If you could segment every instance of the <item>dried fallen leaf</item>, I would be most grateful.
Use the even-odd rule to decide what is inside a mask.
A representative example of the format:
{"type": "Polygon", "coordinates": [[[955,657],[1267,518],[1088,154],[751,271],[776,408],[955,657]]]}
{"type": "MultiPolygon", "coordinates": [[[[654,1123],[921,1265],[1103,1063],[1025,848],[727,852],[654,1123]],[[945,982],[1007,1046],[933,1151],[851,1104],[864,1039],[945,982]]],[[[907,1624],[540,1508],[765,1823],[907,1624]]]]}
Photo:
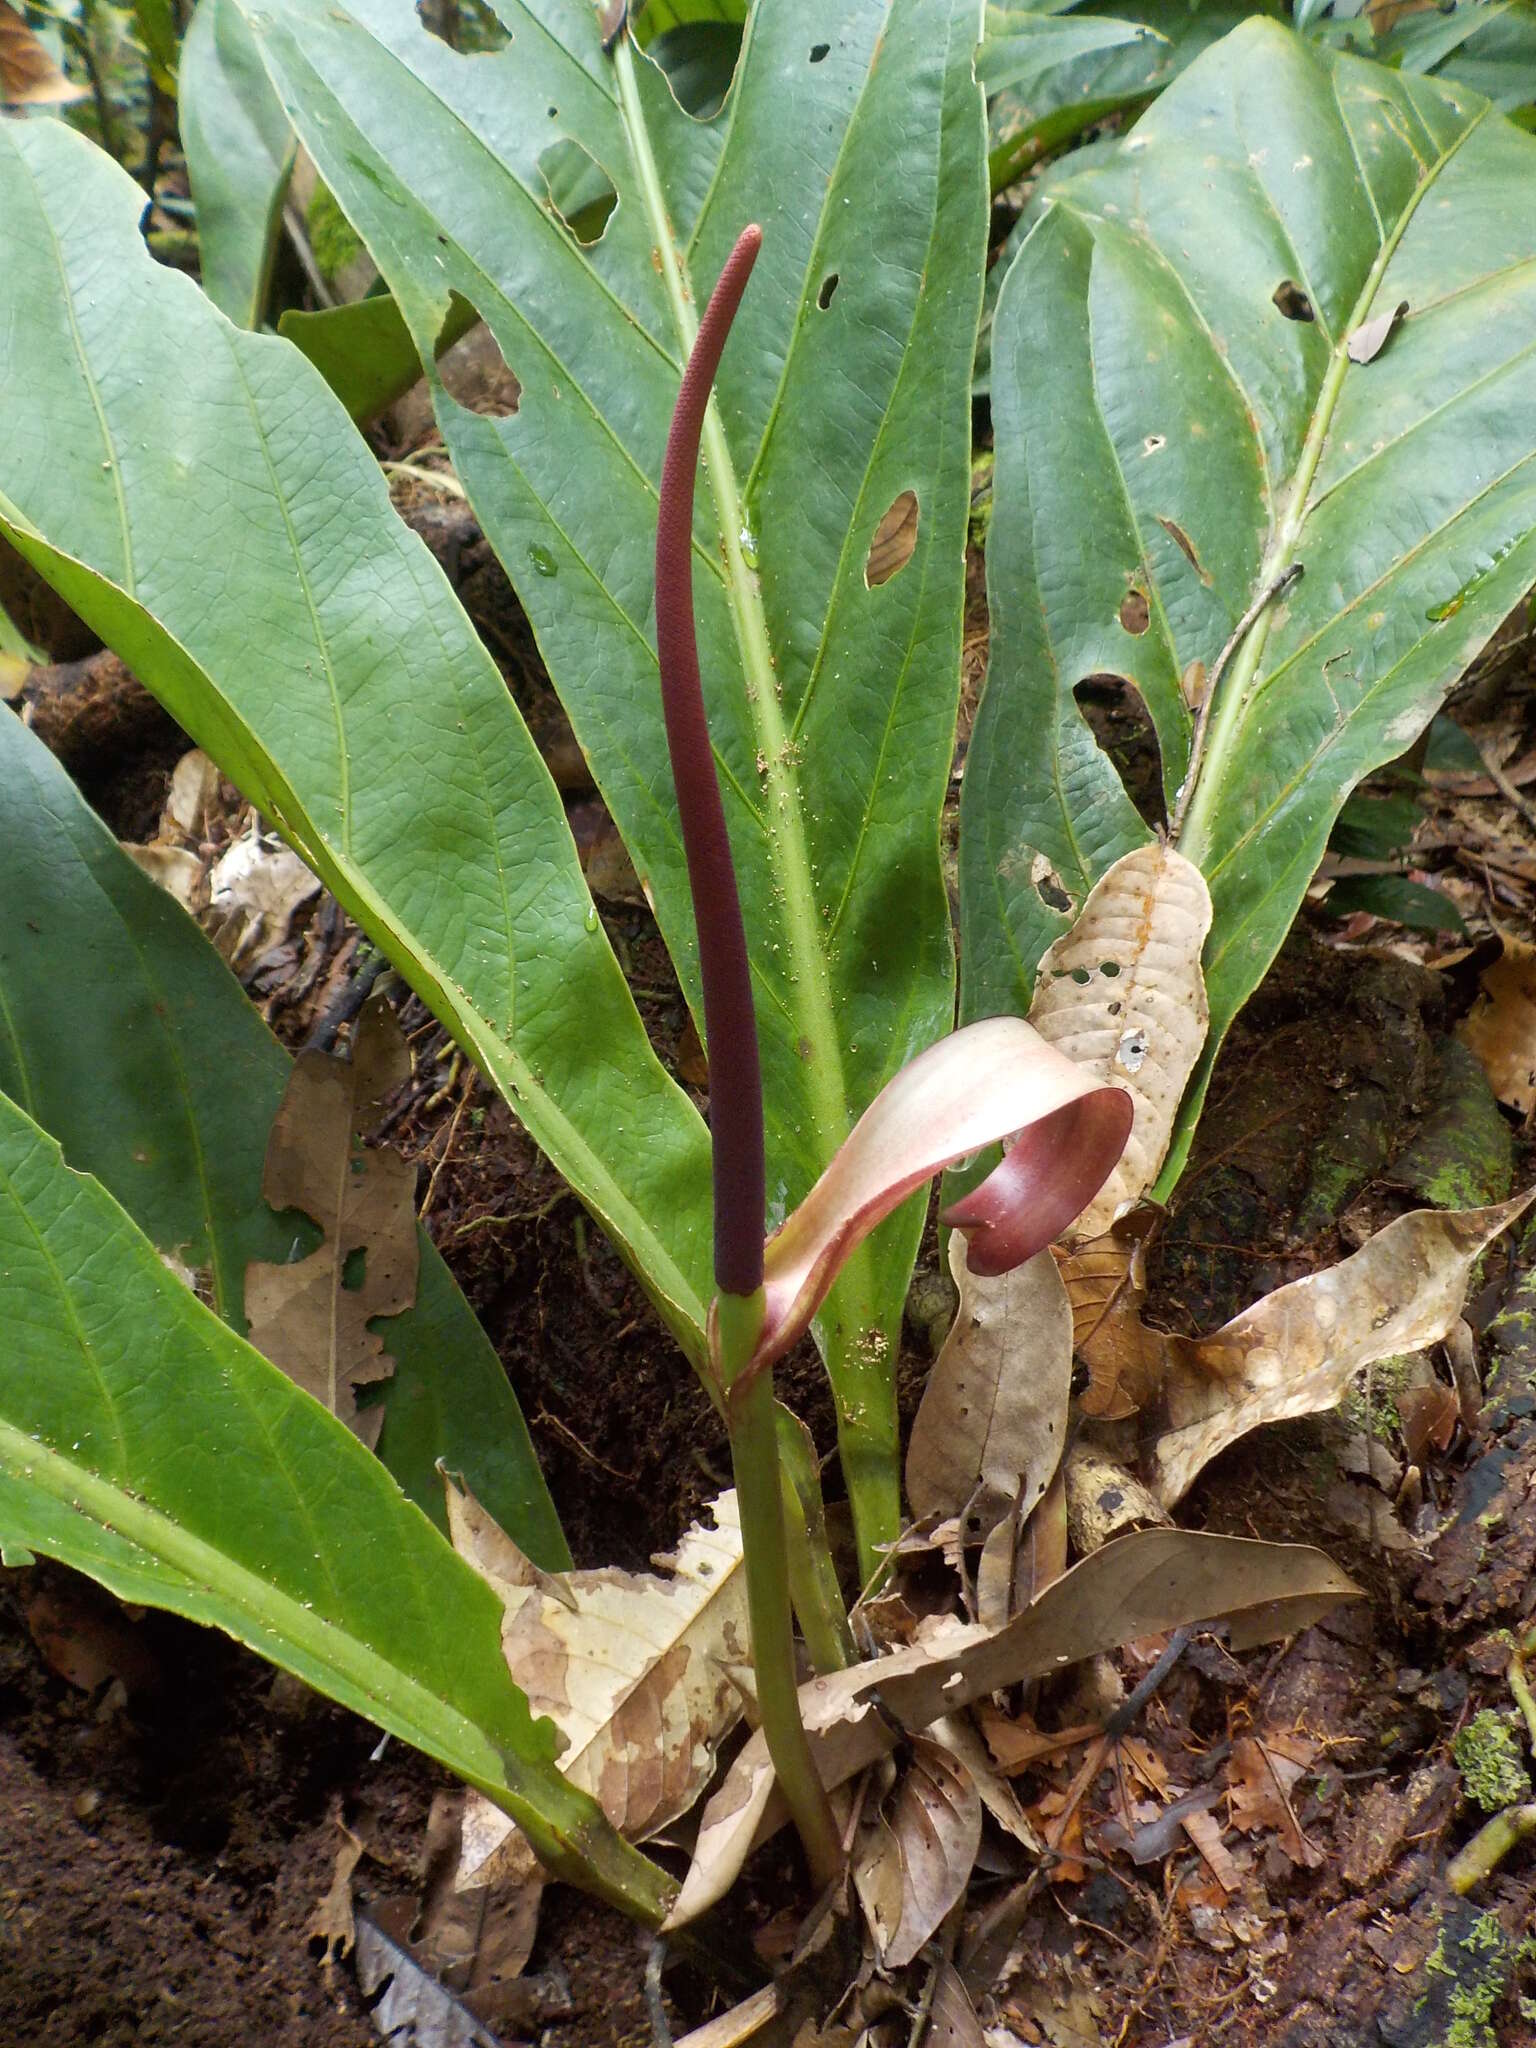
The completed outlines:
{"type": "Polygon", "coordinates": [[[982,1807],[977,1788],[965,1766],[940,1743],[918,1736],[892,1796],[862,1828],[852,1856],[852,1877],[883,1967],[899,1969],[915,1957],[966,1889],[980,1843],[982,1807]]]}
{"type": "Polygon", "coordinates": [[[1395,1396],[1408,1463],[1423,1466],[1432,1451],[1443,1454],[1450,1448],[1460,1416],[1460,1407],[1455,1390],[1437,1381],[1407,1389],[1395,1396]]]}
{"type": "Polygon", "coordinates": [[[1222,1844],[1220,1824],[1207,1812],[1192,1808],[1181,1815],[1181,1826],[1200,1853],[1222,1891],[1229,1894],[1241,1889],[1241,1876],[1230,1854],[1222,1844]]]}
{"type": "Polygon", "coordinates": [[[928,2048],[985,2048],[989,2037],[984,2033],[962,1978],[952,1963],[945,1961],[938,1964],[926,2038],[928,2048]]]}
{"type": "Polygon", "coordinates": [[[961,1296],[954,1323],[935,1361],[911,1432],[906,1469],[907,1490],[916,1516],[961,1514],[968,1541],[984,1540],[1008,1515],[1023,1521],[1050,1484],[1065,1442],[1071,1378],[1072,1318],[1065,1288],[1048,1251],[1006,1274],[990,1278],[969,1273],[964,1238],[956,1231],[949,1239],[949,1265],[961,1296]]]}
{"type": "Polygon", "coordinates": [[[1360,365],[1371,363],[1381,352],[1409,309],[1409,302],[1403,299],[1393,308],[1366,321],[1352,331],[1346,343],[1346,353],[1351,362],[1360,365]]]}
{"type": "MultiPolygon", "coordinates": [[[[536,1713],[549,1715],[566,1739],[560,1767],[571,1781],[597,1798],[611,1822],[633,1840],[645,1840],[686,1811],[713,1773],[715,1747],[739,1719],[752,1685],[740,1524],[734,1491],[713,1502],[714,1527],[696,1523],[685,1535],[664,1576],[605,1569],[566,1573],[552,1586],[503,1567],[518,1548],[499,1530],[500,1549],[485,1539],[485,1511],[448,1482],[450,1524],[456,1545],[503,1598],[502,1642],[509,1669],[536,1713]]],[[[477,1793],[466,1800],[459,1884],[483,1884],[528,1870],[530,1852],[512,1821],[477,1793]]]]}
{"type": "Polygon", "coordinates": [[[1042,1036],[1105,1084],[1127,1088],[1136,1106],[1133,1128],[1121,1160],[1074,1228],[1078,1240],[1099,1236],[1152,1185],[1166,1154],[1179,1101],[1207,1036],[1208,1008],[1200,958],[1213,913],[1209,891],[1198,869],[1173,848],[1156,842],[1125,855],[1096,883],[1074,925],[1046,951],[1039,964],[1029,1021],[1042,1036]]]}
{"type": "Polygon", "coordinates": [[[357,1920],[356,1963],[359,1985],[369,2001],[374,2026],[385,2042],[412,2042],[414,2048],[498,2048],[498,2043],[458,1999],[370,1920],[363,1916],[357,1920]]]}
{"type": "MultiPolygon", "coordinates": [[[[1055,1581],[1032,1605],[1000,1631],[950,1623],[909,1648],[811,1681],[800,1688],[801,1712],[824,1783],[834,1787],[894,1748],[891,1717],[917,1731],[987,1695],[1033,1677],[1042,1677],[1142,1636],[1194,1622],[1227,1620],[1234,1650],[1295,1632],[1359,1590],[1320,1552],[1305,1546],[1277,1545],[1183,1530],[1157,1529],[1137,1532],[1106,1545],[1055,1581]]],[[[704,1809],[692,1864],[667,1926],[685,1925],[725,1894],[752,1848],[785,1822],[788,1812],[776,1791],[771,1763],[760,1730],[749,1739],[704,1809]]]]}
{"type": "Polygon", "coordinates": [[[1089,1373],[1089,1384],[1077,1403],[1082,1415],[1106,1422],[1130,1417],[1155,1396],[1166,1368],[1166,1337],[1142,1321],[1146,1292],[1143,1244],[1122,1231],[1113,1231],[1055,1253],[1072,1310],[1074,1352],[1089,1373]]]}
{"type": "Polygon", "coordinates": [[[375,997],[361,1013],[350,1063],[308,1051],[295,1061],[269,1141],[261,1189],[274,1210],[302,1210],[325,1233],[322,1245],[302,1261],[284,1266],[252,1261],[245,1279],[251,1342],[373,1448],[384,1420],[381,1406],[358,1407],[357,1391],[390,1378],[395,1363],[369,1321],[403,1312],[415,1299],[419,1253],[414,1207],[415,1167],[389,1148],[366,1148],[362,1140],[379,1122],[387,1095],[410,1075],[409,1051],[387,1001],[375,997]]]}
{"type": "Polygon", "coordinates": [[[1163,1507],[1139,1480],[1118,1463],[1081,1442],[1068,1457],[1065,1474],[1067,1524],[1073,1547],[1081,1556],[1095,1550],[1123,1532],[1141,1526],[1166,1525],[1170,1519],[1163,1507]]]}
{"type": "Polygon", "coordinates": [[[223,923],[216,935],[219,948],[233,965],[250,955],[261,955],[284,940],[296,911],[320,890],[320,884],[297,854],[281,842],[259,832],[254,825],[224,853],[209,873],[209,909],[223,923]]]}
{"type": "Polygon", "coordinates": [[[1339,1403],[1357,1371],[1377,1360],[1441,1341],[1460,1314],[1471,1269],[1478,1256],[1536,1197],[1533,1189],[1505,1204],[1464,1211],[1414,1211],[1390,1224],[1339,1265],[1276,1290],[1206,1339],[1169,1338],[1169,1366],[1160,1398],[1145,1414],[1144,1456],[1153,1493],[1169,1507],[1181,1498],[1205,1464],[1230,1443],[1263,1423],[1319,1412],[1339,1403]]]}
{"type": "Polygon", "coordinates": [[[364,1852],[364,1842],[338,1821],[343,1840],[337,1850],[331,1883],[324,1897],[319,1901],[306,1926],[306,1939],[323,1944],[321,1959],[327,1969],[352,1952],[356,1937],[352,1892],[352,1876],[364,1852]]]}
{"type": "Polygon", "coordinates": [[[1245,1736],[1235,1740],[1228,1766],[1230,1825],[1245,1833],[1276,1830],[1282,1850],[1293,1864],[1314,1869],[1323,1861],[1323,1852],[1305,1836],[1295,1816],[1291,1794],[1317,1754],[1317,1743],[1297,1733],[1269,1732],[1261,1736],[1245,1736]]]}
{"type": "Polygon", "coordinates": [[[1505,934],[1502,956],[1480,976],[1481,994],[1455,1034],[1467,1045],[1482,1065],[1498,1099],[1525,1115],[1536,1107],[1536,947],[1505,934]]]}
{"type": "Polygon", "coordinates": [[[67,79],[22,15],[8,0],[0,0],[0,103],[9,106],[58,106],[74,103],[88,96],[86,88],[67,79]]]}

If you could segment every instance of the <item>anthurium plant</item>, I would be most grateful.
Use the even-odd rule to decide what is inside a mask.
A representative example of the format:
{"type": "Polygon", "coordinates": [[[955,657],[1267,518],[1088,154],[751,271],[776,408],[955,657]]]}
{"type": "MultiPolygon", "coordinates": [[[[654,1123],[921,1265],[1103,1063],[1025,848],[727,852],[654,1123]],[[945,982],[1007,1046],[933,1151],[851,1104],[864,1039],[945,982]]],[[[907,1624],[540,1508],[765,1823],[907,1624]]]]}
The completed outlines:
{"type": "MultiPolygon", "coordinates": [[[[852,0],[832,31],[812,0],[754,6],[713,109],[597,10],[501,0],[483,49],[452,50],[393,0],[203,0],[181,90],[218,301],[147,255],[138,188],[84,140],[50,120],[0,123],[0,375],[11,425],[0,449],[0,534],[132,668],[322,882],[496,1087],[625,1258],[730,1429],[764,1766],[733,1812],[761,1817],[776,1778],[819,1878],[842,1862],[792,1633],[876,1732],[823,1535],[814,1460],[772,1394],[774,1364],[809,1330],[826,1361],[863,1582],[902,1531],[895,1359],[931,1175],[981,1154],[947,1212],[977,1278],[1023,1269],[1086,1209],[1096,1229],[1178,1169],[1213,1048],[1281,938],[1348,787],[1411,739],[1535,571],[1531,143],[1465,88],[1391,73],[1252,22],[1196,59],[1104,165],[1062,185],[1015,260],[996,315],[992,672],[965,768],[960,866],[964,1029],[940,843],[959,695],[975,349],[988,231],[987,127],[974,0],[852,0]],[[509,578],[650,902],[709,1056],[709,1123],[651,1046],[584,879],[558,792],[499,674],[425,547],[396,518],[339,351],[256,331],[294,133],[381,271],[366,331],[426,374],[446,451],[509,578]],[[1162,749],[1163,817],[1143,820],[1077,710],[1076,684],[1109,671],[1141,691],[1162,749]],[[480,414],[452,396],[438,350],[477,320],[500,350],[516,405],[480,414]],[[250,116],[228,135],[267,166],[259,205],[206,178],[224,95],[250,116]]],[[[430,1256],[373,1454],[246,1342],[245,1270],[273,1250],[259,1164],[285,1062],[195,931],[121,857],[29,736],[8,725],[0,803],[30,858],[0,935],[0,1544],[85,1568],[118,1593],[216,1623],[443,1761],[518,1824],[542,1863],[659,1922],[675,1888],[572,1779],[501,1655],[502,1599],[444,1540],[436,1464],[458,1467],[537,1571],[570,1562],[509,1393],[462,1303],[430,1256]],[[77,1062],[60,1021],[73,1003],[109,1020],[77,1062]],[[202,1032],[252,1081],[245,1093],[199,1070],[202,1032]],[[77,932],[120,966],[84,997],[77,932]]],[[[1059,1581],[1051,1622],[1081,1597],[1076,1655],[1221,1606],[1220,1540],[1171,1532],[1129,1606],[1106,1575],[1059,1581]]],[[[1052,1665],[1028,1612],[954,1666],[965,1698],[1052,1665]]],[[[1268,1558],[1241,1604],[1265,1619],[1342,1587],[1268,1558]]],[[[907,1686],[927,1726],[951,1698],[932,1669],[907,1686]]]]}

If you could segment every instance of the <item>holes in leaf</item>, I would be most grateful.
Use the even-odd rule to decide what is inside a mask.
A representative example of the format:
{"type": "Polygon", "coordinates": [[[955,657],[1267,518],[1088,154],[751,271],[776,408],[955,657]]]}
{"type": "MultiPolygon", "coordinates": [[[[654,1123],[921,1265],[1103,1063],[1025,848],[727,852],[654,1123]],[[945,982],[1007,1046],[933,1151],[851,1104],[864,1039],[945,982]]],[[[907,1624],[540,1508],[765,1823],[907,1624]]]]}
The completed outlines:
{"type": "Polygon", "coordinates": [[[919,522],[919,508],[916,494],[908,488],[898,495],[878,524],[870,546],[865,566],[866,587],[874,588],[887,583],[907,565],[915,549],[919,522]]]}
{"type": "Polygon", "coordinates": [[[435,38],[461,54],[473,56],[494,53],[506,47],[512,39],[510,33],[485,0],[418,0],[416,11],[424,29],[435,38]]]}
{"type": "Polygon", "coordinates": [[[345,1291],[359,1292],[365,1284],[367,1255],[366,1247],[361,1246],[352,1248],[346,1255],[342,1267],[341,1284],[345,1291]]]}
{"type": "Polygon", "coordinates": [[[1071,915],[1075,908],[1074,900],[1049,860],[1043,853],[1036,852],[1031,860],[1030,879],[1043,905],[1048,909],[1063,915],[1071,915]]]}
{"type": "Polygon", "coordinates": [[[823,42],[815,45],[810,49],[808,61],[812,64],[818,64],[824,60],[829,53],[830,47],[828,43],[823,42]]]}
{"type": "Polygon", "coordinates": [[[838,272],[832,272],[824,279],[817,296],[818,308],[824,311],[830,307],[840,281],[838,272]]]}
{"type": "Polygon", "coordinates": [[[1099,972],[1109,979],[1117,978],[1121,971],[1119,964],[1113,961],[1100,962],[1099,972]]]}
{"type": "Polygon", "coordinates": [[[1143,443],[1143,456],[1150,456],[1160,451],[1166,444],[1166,436],[1158,433],[1148,434],[1143,443]]]}
{"type": "Polygon", "coordinates": [[[1145,590],[1134,584],[1127,591],[1119,608],[1119,622],[1127,633],[1138,637],[1147,631],[1150,623],[1150,610],[1148,597],[1145,590]]]}
{"type": "Polygon", "coordinates": [[[484,417],[501,418],[514,416],[519,410],[522,385],[506,362],[493,332],[472,304],[455,292],[450,300],[450,309],[436,343],[438,377],[445,393],[464,409],[484,417]]]}
{"type": "Polygon", "coordinates": [[[539,156],[538,165],[545,182],[550,207],[579,244],[588,249],[600,241],[618,197],[611,180],[583,146],[567,137],[549,145],[539,156]]]}
{"type": "Polygon", "coordinates": [[[1277,286],[1272,296],[1275,305],[1285,318],[1302,323],[1314,323],[1316,316],[1309,297],[1295,281],[1287,278],[1277,286]]]}

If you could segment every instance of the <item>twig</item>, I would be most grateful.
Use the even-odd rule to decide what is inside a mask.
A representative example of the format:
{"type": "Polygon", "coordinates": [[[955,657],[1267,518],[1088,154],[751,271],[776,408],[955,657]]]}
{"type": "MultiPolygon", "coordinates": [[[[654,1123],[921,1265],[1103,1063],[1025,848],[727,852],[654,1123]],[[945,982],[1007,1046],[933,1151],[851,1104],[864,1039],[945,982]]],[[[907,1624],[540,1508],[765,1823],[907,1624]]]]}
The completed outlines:
{"type": "Polygon", "coordinates": [[[1152,1668],[1121,1704],[1106,1717],[1103,1723],[1103,1733],[1112,1739],[1117,1739],[1128,1731],[1143,1707],[1160,1688],[1182,1656],[1194,1633],[1194,1624],[1188,1624],[1177,1629],[1152,1668]]]}
{"type": "Polygon", "coordinates": [[[453,1149],[459,1126],[474,1090],[477,1075],[474,1067],[470,1065],[465,1069],[463,1086],[449,1126],[441,1155],[435,1164],[423,1199],[418,1212],[418,1222],[424,1222],[432,1206],[439,1182],[453,1149]]]}
{"type": "Polygon", "coordinates": [[[1221,680],[1241,644],[1266,608],[1290,589],[1303,573],[1303,564],[1293,563],[1250,604],[1221,650],[1207,680],[1194,732],[1188,768],[1179,792],[1169,828],[1169,840],[1176,843],[1195,787],[1206,741],[1211,714],[1221,680]]]}
{"type": "Polygon", "coordinates": [[[650,1944],[644,1976],[644,1994],[656,2048],[673,2048],[673,2038],[662,1997],[662,1974],[667,1952],[667,1943],[659,1933],[650,1944]]]}
{"type": "Polygon", "coordinates": [[[1490,1819],[1452,1861],[1447,1870],[1447,1881],[1454,1892],[1462,1896],[1490,1874],[1514,1846],[1536,1834],[1536,1802],[1506,1809],[1490,1819]]]}
{"type": "Polygon", "coordinates": [[[285,231],[315,296],[322,308],[332,310],[338,303],[337,297],[321,271],[310,244],[304,223],[294,205],[288,202],[283,209],[283,223],[285,231]]]}
{"type": "Polygon", "coordinates": [[[378,953],[357,969],[344,987],[332,1001],[310,1032],[301,1049],[329,1051],[341,1027],[349,1023],[358,1015],[377,981],[388,965],[384,956],[378,953]]]}

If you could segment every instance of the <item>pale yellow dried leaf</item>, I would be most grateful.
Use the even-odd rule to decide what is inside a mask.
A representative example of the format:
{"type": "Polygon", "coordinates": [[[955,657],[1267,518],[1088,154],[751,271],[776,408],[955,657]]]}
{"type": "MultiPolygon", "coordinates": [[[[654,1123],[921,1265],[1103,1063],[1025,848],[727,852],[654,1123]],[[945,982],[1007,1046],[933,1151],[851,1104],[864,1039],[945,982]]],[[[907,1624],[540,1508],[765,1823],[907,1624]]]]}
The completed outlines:
{"type": "Polygon", "coordinates": [[[1480,996],[1456,1032],[1480,1062],[1498,1099],[1525,1115],[1536,1106],[1536,947],[1505,934],[1502,955],[1480,976],[1480,996]]]}
{"type": "MultiPolygon", "coordinates": [[[[713,1502],[714,1527],[697,1522],[683,1538],[664,1575],[602,1569],[563,1574],[554,1592],[536,1583],[517,1587],[496,1567],[488,1568],[484,1510],[466,1549],[463,1516],[453,1532],[461,1554],[495,1586],[505,1608],[502,1642],[509,1669],[536,1714],[548,1714],[565,1739],[559,1766],[570,1781],[597,1798],[611,1822],[632,1840],[644,1840],[686,1812],[713,1772],[715,1751],[753,1694],[739,1511],[733,1490],[713,1502]]],[[[486,1883],[526,1868],[527,1846],[507,1817],[473,1792],[466,1804],[460,1883],[486,1883]]]]}
{"type": "Polygon", "coordinates": [[[980,1844],[983,1805],[966,1766],[948,1748],[928,1737],[916,1737],[893,1794],[861,1829],[852,1858],[853,1879],[882,1967],[899,1968],[912,1961],[966,1889],[980,1844]]]}
{"type": "Polygon", "coordinates": [[[383,1419],[381,1406],[358,1407],[358,1391],[392,1377],[395,1362],[370,1320],[399,1314],[414,1303],[419,1264],[414,1165],[388,1147],[366,1147],[362,1140],[380,1123],[386,1096],[410,1076],[409,1052],[393,1013],[381,997],[362,1011],[349,1062],[313,1050],[296,1059],[269,1139],[261,1191],[275,1210],[301,1210],[323,1230],[323,1243],[303,1260],[285,1266],[254,1261],[247,1267],[245,1303],[251,1341],[265,1356],[348,1425],[370,1448],[376,1444],[383,1419]],[[349,1262],[361,1254],[362,1278],[349,1287],[349,1262]]]}
{"type": "Polygon", "coordinates": [[[1170,1519],[1165,1509],[1132,1472],[1095,1449],[1082,1443],[1075,1445],[1065,1465],[1066,1520],[1074,1549],[1082,1556],[1097,1549],[1116,1536],[1136,1527],[1167,1525],[1170,1519]]]}
{"type": "Polygon", "coordinates": [[[219,803],[220,775],[216,764],[200,749],[193,748],[182,755],[173,771],[170,789],[162,813],[160,836],[167,837],[173,828],[195,839],[205,831],[210,815],[216,812],[219,803]]]}
{"type": "Polygon", "coordinates": [[[297,854],[281,842],[262,835],[254,826],[214,864],[209,874],[210,912],[223,923],[217,939],[220,949],[232,962],[264,951],[282,942],[298,909],[319,891],[321,885],[297,854]]]}
{"type": "Polygon", "coordinates": [[[1095,885],[1073,926],[1041,957],[1029,1021],[1042,1036],[1104,1084],[1123,1087],[1133,1096],[1136,1117],[1123,1157],[1075,1228],[1074,1239],[1098,1237],[1152,1185],[1166,1155],[1179,1102],[1207,1036],[1208,1008],[1200,957],[1212,917],[1210,893],[1198,869],[1173,848],[1154,842],[1123,857],[1095,885]]]}
{"type": "Polygon", "coordinates": [[[964,1237],[955,1231],[949,1239],[949,1265],[960,1294],[955,1320],[932,1369],[911,1433],[906,1470],[908,1496],[916,1516],[960,1514],[968,1541],[983,1540],[1007,1516],[1022,1522],[1047,1488],[1059,1462],[1066,1434],[1072,1363],[1072,1315],[1065,1288],[1048,1251],[993,1279],[969,1272],[964,1237]]]}
{"type": "Polygon", "coordinates": [[[1478,1256],[1536,1197],[1533,1189],[1501,1205],[1465,1211],[1416,1211],[1395,1220],[1339,1265],[1276,1290],[1206,1339],[1169,1339],[1169,1367],[1156,1409],[1146,1411],[1143,1461],[1153,1493],[1169,1508],[1181,1498],[1203,1467],[1227,1445],[1262,1424],[1327,1410],[1340,1402],[1357,1372],[1371,1363],[1443,1340],[1461,1313],[1471,1268],[1478,1256]]]}
{"type": "MultiPolygon", "coordinates": [[[[1359,1589],[1320,1552],[1305,1546],[1279,1545],[1176,1529],[1150,1529],[1116,1539],[1063,1575],[1013,1621],[998,1631],[954,1622],[940,1624],[911,1647],[808,1682],[799,1689],[801,1715],[823,1783],[834,1788],[896,1747],[896,1723],[920,1731],[986,1696],[1030,1678],[1043,1677],[1140,1637],[1193,1622],[1226,1620],[1235,1650],[1300,1630],[1359,1589]]],[[[692,1865],[665,1926],[682,1927],[720,1900],[752,1851],[788,1819],[761,1731],[750,1737],[703,1811],[692,1865]]]]}
{"type": "Polygon", "coordinates": [[[0,103],[9,106],[58,106],[74,103],[88,96],[86,87],[73,83],[64,75],[18,9],[5,0],[0,0],[0,103]]]}
{"type": "Polygon", "coordinates": [[[184,847],[157,842],[142,844],[121,842],[121,850],[129,856],[139,868],[193,915],[197,915],[207,905],[207,888],[203,866],[197,855],[184,847]]]}

